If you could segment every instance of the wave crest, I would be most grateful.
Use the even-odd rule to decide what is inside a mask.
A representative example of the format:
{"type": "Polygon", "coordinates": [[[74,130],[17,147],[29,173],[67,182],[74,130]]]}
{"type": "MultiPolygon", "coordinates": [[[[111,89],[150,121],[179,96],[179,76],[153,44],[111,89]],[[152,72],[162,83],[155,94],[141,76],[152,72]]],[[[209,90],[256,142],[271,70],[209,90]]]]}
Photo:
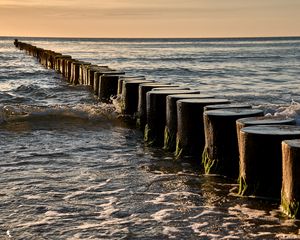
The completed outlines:
{"type": "Polygon", "coordinates": [[[92,121],[105,121],[115,119],[118,117],[115,107],[111,104],[99,103],[101,104],[86,104],[64,105],[43,106],[27,105],[18,104],[6,105],[0,106],[0,123],[6,122],[19,121],[23,121],[52,119],[56,120],[71,119],[78,119],[92,121]]]}

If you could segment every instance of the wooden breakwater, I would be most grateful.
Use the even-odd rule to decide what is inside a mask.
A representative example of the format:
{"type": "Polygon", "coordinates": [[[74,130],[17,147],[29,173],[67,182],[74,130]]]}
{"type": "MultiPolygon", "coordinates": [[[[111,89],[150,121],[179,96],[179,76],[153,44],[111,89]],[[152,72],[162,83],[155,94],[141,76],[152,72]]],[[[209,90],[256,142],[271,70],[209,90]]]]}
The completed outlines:
{"type": "Polygon", "coordinates": [[[71,56],[34,46],[15,39],[14,44],[19,49],[36,58],[38,62],[47,68],[57,71],[72,85],[84,85],[89,87],[94,95],[102,102],[111,102],[111,97],[117,97],[122,114],[137,122],[138,128],[143,131],[145,144],[174,152],[175,159],[179,161],[184,158],[191,160],[191,164],[201,167],[206,174],[221,174],[239,182],[239,191],[236,195],[262,197],[268,199],[281,199],[281,207],[284,213],[292,217],[300,218],[300,191],[299,187],[300,183],[298,163],[300,148],[300,127],[295,125],[294,119],[261,116],[264,112],[249,105],[232,103],[229,99],[217,99],[212,96],[203,94],[200,90],[147,80],[145,76],[129,76],[125,72],[116,70],[106,66],[100,66],[75,59],[71,56]]]}

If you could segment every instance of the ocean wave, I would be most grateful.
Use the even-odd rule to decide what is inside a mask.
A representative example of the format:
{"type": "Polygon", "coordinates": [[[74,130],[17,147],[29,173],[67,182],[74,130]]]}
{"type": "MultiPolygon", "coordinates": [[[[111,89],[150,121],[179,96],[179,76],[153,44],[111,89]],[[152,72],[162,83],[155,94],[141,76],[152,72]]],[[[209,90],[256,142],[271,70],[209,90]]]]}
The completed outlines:
{"type": "Polygon", "coordinates": [[[0,123],[14,122],[23,121],[46,120],[60,121],[73,119],[75,120],[100,121],[104,121],[117,119],[118,115],[113,105],[101,103],[102,104],[86,104],[64,105],[42,106],[26,105],[22,104],[0,105],[0,123]]]}
{"type": "Polygon", "coordinates": [[[36,69],[24,71],[22,69],[18,69],[18,71],[12,69],[10,70],[5,72],[5,77],[9,79],[16,79],[14,80],[23,79],[35,79],[39,77],[46,76],[46,77],[49,76],[49,72],[48,72],[44,70],[36,69]]]}
{"type": "Polygon", "coordinates": [[[32,84],[30,85],[22,85],[18,86],[15,90],[15,92],[29,93],[31,94],[33,92],[41,89],[41,87],[37,85],[32,84]]]}
{"type": "Polygon", "coordinates": [[[30,97],[15,96],[15,95],[9,93],[3,92],[1,92],[0,95],[0,105],[3,104],[19,104],[24,103],[34,103],[34,100],[30,97]]]}

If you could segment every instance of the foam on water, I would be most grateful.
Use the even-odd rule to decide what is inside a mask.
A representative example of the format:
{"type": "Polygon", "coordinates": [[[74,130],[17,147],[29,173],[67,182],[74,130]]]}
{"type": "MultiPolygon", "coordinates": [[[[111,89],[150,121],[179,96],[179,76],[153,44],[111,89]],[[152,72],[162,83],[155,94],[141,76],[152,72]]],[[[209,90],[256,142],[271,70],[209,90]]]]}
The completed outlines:
{"type": "Polygon", "coordinates": [[[105,121],[117,119],[118,114],[112,104],[99,103],[100,104],[87,104],[65,105],[42,106],[30,105],[24,105],[20,104],[14,105],[8,105],[0,106],[0,122],[23,121],[37,120],[47,119],[50,121],[51,119],[56,120],[60,119],[61,120],[65,118],[84,119],[94,121],[105,121]]]}
{"type": "Polygon", "coordinates": [[[264,110],[266,116],[281,116],[293,118],[295,119],[297,125],[300,125],[300,103],[293,100],[289,103],[291,104],[266,104],[255,106],[257,107],[264,110]]]}

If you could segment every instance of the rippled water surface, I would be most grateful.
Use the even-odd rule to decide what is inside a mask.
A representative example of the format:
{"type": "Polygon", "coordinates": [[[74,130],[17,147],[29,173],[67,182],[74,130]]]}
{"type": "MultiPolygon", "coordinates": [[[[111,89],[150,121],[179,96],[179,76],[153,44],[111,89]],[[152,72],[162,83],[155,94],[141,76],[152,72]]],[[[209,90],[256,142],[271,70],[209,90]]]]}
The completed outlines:
{"type": "MultiPolygon", "coordinates": [[[[176,161],[172,155],[159,149],[144,146],[142,133],[122,121],[112,105],[99,103],[87,87],[69,85],[59,74],[42,66],[33,58],[14,48],[12,39],[0,37],[0,239],[300,239],[300,221],[290,220],[280,213],[278,202],[236,197],[237,185],[235,181],[212,175],[206,176],[188,160],[176,161]]],[[[300,106],[299,78],[300,74],[300,38],[271,39],[162,39],[22,39],[37,46],[71,55],[75,58],[125,71],[129,74],[145,75],[147,79],[153,79],[163,82],[174,82],[196,88],[204,92],[251,104],[264,109],[267,113],[294,116],[299,120],[300,106]]]]}

